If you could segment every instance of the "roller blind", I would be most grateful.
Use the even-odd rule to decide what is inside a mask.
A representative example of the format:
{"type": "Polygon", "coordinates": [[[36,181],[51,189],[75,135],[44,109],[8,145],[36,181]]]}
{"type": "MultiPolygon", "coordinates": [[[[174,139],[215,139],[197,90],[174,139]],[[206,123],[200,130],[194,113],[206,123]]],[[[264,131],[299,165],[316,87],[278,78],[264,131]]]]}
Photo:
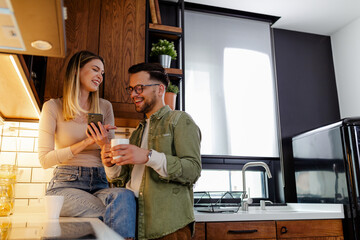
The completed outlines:
{"type": "Polygon", "coordinates": [[[279,157],[276,97],[271,41],[270,23],[240,18],[186,10],[184,19],[185,23],[185,109],[194,119],[201,129],[202,135],[201,153],[207,155],[251,156],[256,157],[279,157]]]}

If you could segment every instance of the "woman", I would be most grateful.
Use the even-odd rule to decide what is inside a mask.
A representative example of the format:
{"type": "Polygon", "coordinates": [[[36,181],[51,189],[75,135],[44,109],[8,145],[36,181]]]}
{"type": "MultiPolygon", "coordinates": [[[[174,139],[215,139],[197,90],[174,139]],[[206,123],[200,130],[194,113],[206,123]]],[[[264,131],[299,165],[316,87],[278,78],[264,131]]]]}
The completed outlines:
{"type": "Polygon", "coordinates": [[[125,238],[135,238],[136,206],[133,193],[127,189],[119,188],[109,188],[100,155],[100,147],[109,142],[110,138],[114,137],[113,129],[114,119],[112,106],[109,101],[99,98],[98,89],[103,80],[104,74],[104,62],[101,57],[87,51],[80,51],[72,56],[67,66],[63,92],[63,98],[49,100],[43,106],[39,126],[39,139],[38,150],[40,163],[44,169],[57,165],[54,171],[54,175],[49,184],[46,195],[64,195],[64,203],[60,216],[79,217],[97,217],[101,219],[109,226],[125,238]],[[104,126],[99,131],[92,122],[92,128],[87,123],[87,113],[102,113],[104,126]]]}

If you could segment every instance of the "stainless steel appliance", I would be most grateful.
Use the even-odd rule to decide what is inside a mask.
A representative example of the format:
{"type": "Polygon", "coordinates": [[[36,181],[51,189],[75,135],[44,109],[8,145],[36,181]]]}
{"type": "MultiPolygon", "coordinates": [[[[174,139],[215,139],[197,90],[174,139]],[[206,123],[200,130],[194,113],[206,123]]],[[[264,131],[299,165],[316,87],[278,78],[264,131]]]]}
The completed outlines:
{"type": "Polygon", "coordinates": [[[360,141],[360,118],[346,118],[338,122],[331,124],[303,133],[292,138],[295,176],[297,199],[298,203],[343,203],[345,212],[344,229],[345,239],[360,239],[360,200],[359,196],[360,178],[360,167],[359,169],[360,155],[359,147],[360,141]]]}

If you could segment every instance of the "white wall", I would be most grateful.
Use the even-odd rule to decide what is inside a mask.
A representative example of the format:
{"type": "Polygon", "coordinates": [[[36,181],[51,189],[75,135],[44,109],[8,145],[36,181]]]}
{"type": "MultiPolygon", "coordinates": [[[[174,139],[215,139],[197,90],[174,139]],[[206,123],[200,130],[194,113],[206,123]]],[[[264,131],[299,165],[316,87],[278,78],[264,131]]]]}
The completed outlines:
{"type": "Polygon", "coordinates": [[[341,118],[360,116],[360,17],[358,19],[345,26],[331,36],[331,40],[334,62],[336,81],[338,93],[340,112],[341,118]]]}

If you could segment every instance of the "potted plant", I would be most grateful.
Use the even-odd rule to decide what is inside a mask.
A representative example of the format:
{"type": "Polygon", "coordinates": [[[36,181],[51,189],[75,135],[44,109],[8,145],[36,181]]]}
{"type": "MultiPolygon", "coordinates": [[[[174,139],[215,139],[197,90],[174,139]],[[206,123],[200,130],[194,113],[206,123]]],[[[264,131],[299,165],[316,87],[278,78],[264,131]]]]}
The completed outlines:
{"type": "Polygon", "coordinates": [[[153,43],[152,46],[150,54],[150,57],[159,57],[159,61],[164,68],[170,68],[171,60],[173,59],[175,60],[177,56],[177,52],[175,49],[174,42],[171,42],[165,39],[160,39],[157,43],[153,43]]]}
{"type": "Polygon", "coordinates": [[[166,105],[170,105],[168,106],[173,110],[175,109],[176,101],[176,97],[179,91],[179,88],[175,85],[173,85],[170,81],[169,84],[166,90],[165,96],[164,100],[166,105]]]}

